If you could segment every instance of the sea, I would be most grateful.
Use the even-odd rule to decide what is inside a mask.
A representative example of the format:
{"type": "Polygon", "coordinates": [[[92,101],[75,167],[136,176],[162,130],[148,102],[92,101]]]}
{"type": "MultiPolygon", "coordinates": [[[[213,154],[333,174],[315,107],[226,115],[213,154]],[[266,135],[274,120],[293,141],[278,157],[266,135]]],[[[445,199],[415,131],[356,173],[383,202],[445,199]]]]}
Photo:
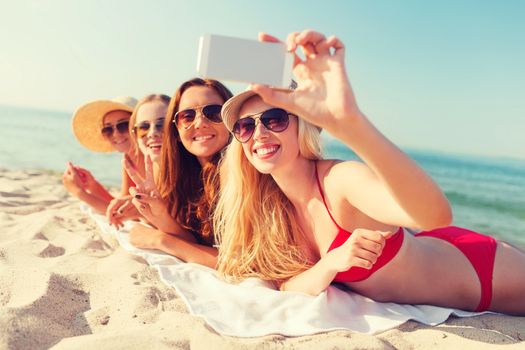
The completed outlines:
{"type": "MultiPolygon", "coordinates": [[[[423,150],[403,149],[423,168],[427,171],[440,186],[451,203],[454,216],[453,224],[480,232],[486,233],[525,249],[525,160],[476,156],[435,152],[423,150]]],[[[120,164],[122,157],[116,153],[101,154],[88,151],[78,144],[72,133],[71,122],[71,113],[6,106],[0,106],[0,167],[13,170],[30,169],[62,174],[68,161],[88,169],[102,183],[108,186],[118,187],[121,175],[120,164]]],[[[323,136],[323,147],[325,158],[352,159],[358,158],[347,147],[330,137],[323,136]]]]}

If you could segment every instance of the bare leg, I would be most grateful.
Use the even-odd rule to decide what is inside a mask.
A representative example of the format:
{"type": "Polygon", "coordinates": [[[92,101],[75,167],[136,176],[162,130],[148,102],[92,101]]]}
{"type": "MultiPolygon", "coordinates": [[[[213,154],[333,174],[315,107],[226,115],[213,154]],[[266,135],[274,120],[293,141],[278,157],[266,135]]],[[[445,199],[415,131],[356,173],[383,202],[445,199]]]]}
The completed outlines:
{"type": "Polygon", "coordinates": [[[498,242],[495,259],[493,278],[493,295],[492,302],[490,306],[490,310],[509,314],[521,315],[525,315],[525,253],[509,244],[502,242],[498,242]]]}

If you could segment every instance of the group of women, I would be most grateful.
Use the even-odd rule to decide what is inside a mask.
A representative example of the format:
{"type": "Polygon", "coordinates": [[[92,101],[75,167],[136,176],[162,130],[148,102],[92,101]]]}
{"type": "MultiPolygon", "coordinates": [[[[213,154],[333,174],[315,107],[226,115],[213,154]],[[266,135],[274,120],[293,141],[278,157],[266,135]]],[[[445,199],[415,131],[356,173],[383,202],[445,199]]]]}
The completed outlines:
{"type": "MultiPolygon", "coordinates": [[[[354,291],[378,301],[434,305],[481,311],[488,310],[513,314],[525,314],[525,254],[517,248],[488,236],[450,225],[452,218],[450,205],[438,186],[421,168],[381,133],[359,109],[346,73],[344,44],[337,38],[309,30],[289,34],[286,43],[288,50],[295,55],[294,70],[297,86],[296,90],[284,91],[257,84],[235,96],[217,80],[195,78],[183,83],[171,98],[164,95],[148,95],[134,106],[127,101],[96,101],[97,113],[84,106],[76,112],[73,123],[76,136],[83,145],[95,151],[117,150],[124,153],[122,190],[119,196],[113,197],[84,169],[69,163],[63,176],[64,185],[73,194],[107,216],[110,223],[120,227],[125,220],[138,220],[130,232],[131,244],[141,248],[162,250],[185,261],[199,263],[215,268],[228,280],[256,277],[273,282],[281,290],[318,295],[333,282],[342,283],[354,291]],[[324,128],[356,153],[363,162],[322,159],[319,135],[324,128]],[[420,232],[412,235],[406,228],[420,232]]],[[[262,33],[259,40],[274,42],[279,40],[262,33]]]]}

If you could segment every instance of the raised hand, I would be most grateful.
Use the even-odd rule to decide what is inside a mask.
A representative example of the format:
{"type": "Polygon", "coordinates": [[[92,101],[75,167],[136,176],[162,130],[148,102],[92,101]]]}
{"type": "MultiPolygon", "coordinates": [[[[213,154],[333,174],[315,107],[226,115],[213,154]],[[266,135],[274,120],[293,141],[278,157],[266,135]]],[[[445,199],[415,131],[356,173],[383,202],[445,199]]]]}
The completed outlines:
{"type": "MultiPolygon", "coordinates": [[[[299,86],[294,91],[288,92],[272,89],[267,86],[256,84],[251,85],[251,89],[260,95],[266,103],[283,108],[302,117],[312,123],[325,129],[330,132],[336,130],[340,122],[348,122],[362,117],[355,100],[354,95],[347,77],[344,60],[345,56],[345,49],[343,43],[334,36],[326,38],[323,34],[310,30],[306,30],[300,33],[296,32],[289,35],[286,43],[289,51],[294,53],[295,57],[294,68],[294,74],[299,86]],[[306,58],[302,60],[296,52],[299,47],[306,58]]],[[[279,41],[274,37],[263,33],[259,35],[259,40],[272,42],[279,41]]]]}
{"type": "Polygon", "coordinates": [[[71,162],[66,162],[66,168],[62,176],[62,181],[66,189],[73,195],[77,197],[83,192],[85,191],[85,182],[71,162]]]}
{"type": "Polygon", "coordinates": [[[374,265],[381,254],[387,239],[391,237],[394,233],[390,232],[375,231],[364,229],[355,229],[345,243],[327,253],[323,258],[327,267],[332,271],[342,272],[346,271],[352,267],[359,267],[369,269],[374,265]]]}
{"type": "Polygon", "coordinates": [[[124,161],[124,166],[130,178],[136,185],[136,187],[130,187],[129,192],[132,197],[131,203],[135,206],[139,213],[147,220],[156,227],[167,232],[171,231],[174,224],[174,219],[169,215],[167,204],[161,197],[154,180],[153,163],[150,157],[146,155],[145,164],[145,177],[141,176],[126,154],[124,161]]]}

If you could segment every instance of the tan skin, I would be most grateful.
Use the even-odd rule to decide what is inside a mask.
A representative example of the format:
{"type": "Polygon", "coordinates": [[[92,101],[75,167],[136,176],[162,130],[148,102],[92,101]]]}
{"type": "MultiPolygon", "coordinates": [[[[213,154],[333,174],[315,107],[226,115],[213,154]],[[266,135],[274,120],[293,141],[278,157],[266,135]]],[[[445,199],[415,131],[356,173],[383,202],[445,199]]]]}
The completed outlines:
{"type": "MultiPolygon", "coordinates": [[[[136,114],[135,126],[138,126],[145,122],[150,124],[149,129],[145,135],[139,138],[134,132],[131,137],[137,137],[137,142],[141,155],[146,158],[145,164],[151,176],[147,180],[154,184],[153,178],[158,169],[158,162],[161,146],[162,131],[152,126],[156,123],[163,120],[167,110],[167,104],[159,100],[154,100],[141,104],[136,114]]],[[[106,213],[108,219],[110,224],[114,225],[118,228],[122,227],[124,219],[130,219],[130,217],[123,218],[114,214],[130,206],[136,212],[136,219],[142,217],[151,220],[152,214],[149,206],[144,209],[134,196],[141,191],[147,191],[144,184],[146,174],[142,174],[133,163],[129,157],[126,157],[123,165],[128,175],[131,172],[133,176],[129,175],[134,181],[134,183],[140,188],[130,187],[128,195],[112,202],[106,213]]]]}
{"type": "MultiPolygon", "coordinates": [[[[259,124],[251,140],[242,146],[246,157],[259,171],[270,174],[295,207],[300,227],[306,232],[306,238],[301,245],[314,264],[312,268],[292,278],[281,285],[281,289],[299,291],[315,295],[327,288],[338,271],[344,271],[353,266],[370,268],[382,251],[386,238],[400,226],[425,229],[450,225],[450,206],[438,187],[419,166],[403,153],[376,129],[357,107],[344,67],[344,46],[336,37],[325,38],[322,34],[311,31],[290,34],[288,45],[291,50],[301,47],[308,58],[305,62],[296,63],[296,74],[299,78],[299,89],[289,94],[279,92],[257,85],[252,88],[263,97],[249,99],[241,109],[239,117],[259,113],[274,106],[282,107],[324,128],[354,150],[367,165],[352,161],[338,162],[323,160],[318,162],[319,174],[330,211],[337,223],[352,234],[345,244],[327,253],[328,248],[339,231],[330,218],[319,194],[314,175],[315,163],[299,155],[297,144],[297,120],[292,117],[288,129],[280,133],[272,133],[259,124]],[[253,151],[266,145],[279,148],[270,156],[260,160],[253,151]]],[[[480,283],[472,265],[458,249],[446,241],[429,237],[416,238],[406,233],[401,249],[389,263],[363,281],[346,283],[352,289],[375,300],[415,304],[429,304],[471,310],[476,308],[480,299],[480,283]]],[[[525,254],[503,242],[498,242],[494,266],[493,297],[489,310],[513,314],[525,314],[525,254]]]]}
{"type": "MultiPolygon", "coordinates": [[[[204,246],[197,243],[195,237],[189,232],[181,227],[169,214],[164,203],[159,203],[159,199],[142,191],[140,200],[134,199],[134,203],[141,211],[150,208],[157,208],[156,214],[151,221],[157,228],[148,227],[141,225],[135,225],[130,232],[130,241],[134,246],[145,249],[157,249],[173,255],[187,262],[194,262],[215,268],[217,261],[217,252],[216,248],[204,246]],[[141,204],[147,208],[140,209],[141,204]]],[[[226,127],[221,123],[212,123],[202,115],[202,111],[198,110],[194,123],[187,129],[178,127],[181,142],[188,151],[195,155],[201,164],[205,164],[217,152],[227,144],[229,137],[226,127]]],[[[224,104],[223,100],[212,88],[196,86],[187,89],[181,97],[179,110],[212,104],[224,104]]],[[[141,185],[155,194],[156,189],[151,175],[149,182],[141,185]]],[[[130,176],[135,180],[134,174],[130,171],[130,176]]],[[[142,181],[137,178],[137,185],[142,181]]]]}
{"type": "MultiPolygon", "coordinates": [[[[68,162],[62,179],[65,187],[72,194],[89,205],[96,211],[104,214],[114,198],[92,175],[88,170],[68,162]]],[[[120,133],[115,128],[113,134],[107,139],[115,150],[119,152],[125,153],[129,152],[131,145],[128,132],[120,133]]],[[[104,117],[103,126],[113,126],[122,121],[130,120],[130,112],[128,112],[118,110],[109,112],[104,117]]],[[[121,190],[121,196],[126,196],[129,186],[129,179],[126,173],[123,171],[121,190]]],[[[130,216],[133,209],[129,204],[120,211],[119,216],[124,217],[130,216]]]]}

